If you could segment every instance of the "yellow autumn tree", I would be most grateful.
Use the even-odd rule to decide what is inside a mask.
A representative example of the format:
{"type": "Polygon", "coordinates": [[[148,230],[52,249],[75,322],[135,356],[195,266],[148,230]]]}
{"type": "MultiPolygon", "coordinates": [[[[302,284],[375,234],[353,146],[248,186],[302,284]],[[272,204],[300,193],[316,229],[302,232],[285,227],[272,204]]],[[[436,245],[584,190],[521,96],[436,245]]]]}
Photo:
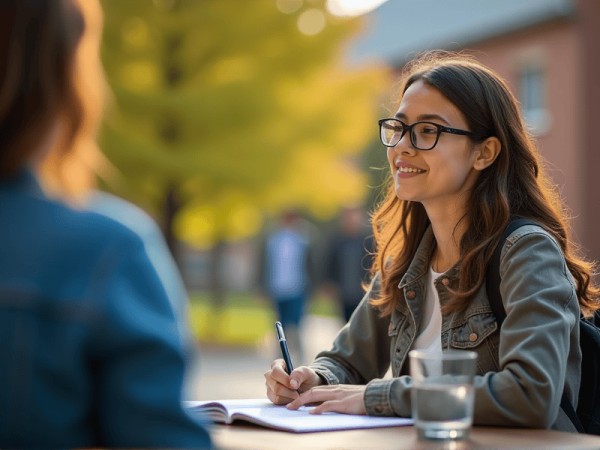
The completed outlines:
{"type": "Polygon", "coordinates": [[[177,239],[206,248],[220,241],[248,237],[259,231],[265,213],[274,213],[292,204],[324,219],[334,214],[341,204],[360,201],[367,195],[367,179],[355,160],[375,136],[378,95],[386,84],[384,69],[375,67],[349,67],[343,56],[346,44],[361,30],[361,19],[339,19],[327,13],[323,0],[153,0],[103,0],[105,23],[102,55],[113,97],[102,131],[101,145],[119,174],[106,187],[145,207],[158,219],[173,250],[177,239]]]}

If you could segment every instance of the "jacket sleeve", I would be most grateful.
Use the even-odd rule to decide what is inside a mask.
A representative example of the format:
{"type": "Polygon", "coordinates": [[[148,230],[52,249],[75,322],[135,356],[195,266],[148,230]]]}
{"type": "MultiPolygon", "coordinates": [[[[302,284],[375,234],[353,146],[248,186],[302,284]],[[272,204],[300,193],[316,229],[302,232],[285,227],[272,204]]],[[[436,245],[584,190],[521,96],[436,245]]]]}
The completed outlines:
{"type": "Polygon", "coordinates": [[[319,353],[311,366],[329,384],[365,384],[375,378],[384,376],[389,367],[389,356],[390,340],[388,335],[389,317],[383,318],[379,316],[379,311],[368,303],[378,285],[378,276],[372,283],[370,288],[363,298],[356,311],[349,321],[340,331],[336,337],[330,350],[319,353]]]}
{"type": "Polygon", "coordinates": [[[96,381],[95,400],[99,439],[107,447],[159,447],[170,448],[181,447],[210,448],[211,442],[205,423],[190,418],[181,405],[185,366],[185,344],[179,331],[177,320],[162,283],[146,253],[143,242],[133,233],[125,234],[106,250],[90,289],[103,307],[103,317],[98,322],[90,343],[91,363],[96,381]]]}
{"type": "MultiPolygon", "coordinates": [[[[579,370],[581,355],[578,345],[578,332],[579,306],[572,277],[567,268],[563,253],[553,238],[538,227],[526,226],[518,230],[509,237],[502,252],[500,268],[501,281],[500,290],[507,315],[501,330],[499,350],[500,371],[476,377],[475,409],[474,414],[475,423],[482,424],[549,428],[556,421],[563,389],[567,379],[579,379],[579,370]]],[[[567,393],[578,392],[578,386],[567,383],[567,393]]]]}

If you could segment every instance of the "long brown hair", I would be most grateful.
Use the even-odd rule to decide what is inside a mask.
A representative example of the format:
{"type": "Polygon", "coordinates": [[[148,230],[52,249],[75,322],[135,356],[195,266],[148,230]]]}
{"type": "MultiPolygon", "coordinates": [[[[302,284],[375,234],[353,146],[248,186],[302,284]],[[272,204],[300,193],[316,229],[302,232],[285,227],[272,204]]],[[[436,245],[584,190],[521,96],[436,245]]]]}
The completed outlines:
{"type": "Polygon", "coordinates": [[[68,195],[92,185],[95,179],[92,168],[102,159],[95,143],[95,136],[101,115],[105,84],[98,54],[101,24],[101,10],[97,0],[5,0],[0,3],[0,180],[12,177],[25,165],[39,158],[44,181],[56,191],[63,191],[68,195]],[[36,154],[45,141],[54,136],[49,145],[54,144],[45,154],[36,154]],[[73,170],[78,164],[90,166],[89,170],[73,170]]]}
{"type": "MultiPolygon", "coordinates": [[[[563,251],[567,265],[576,282],[578,296],[582,312],[587,315],[600,308],[600,289],[593,284],[592,275],[594,266],[578,255],[578,250],[568,237],[568,216],[553,185],[542,170],[539,153],[533,140],[527,132],[516,100],[503,80],[495,73],[467,55],[437,51],[424,54],[406,66],[402,94],[417,80],[421,80],[437,89],[462,112],[470,128],[476,135],[497,137],[501,144],[501,150],[495,162],[480,174],[467,202],[468,215],[460,219],[468,224],[459,244],[460,258],[458,286],[452,290],[453,299],[445,308],[445,312],[463,309],[482,285],[491,256],[511,217],[520,216],[534,220],[554,236],[563,251]]],[[[373,213],[372,224],[377,248],[371,275],[381,272],[381,290],[371,303],[380,309],[382,315],[389,315],[403,294],[397,287],[413,258],[422,237],[430,223],[422,203],[399,200],[395,194],[393,180],[389,176],[384,198],[373,213]]]]}

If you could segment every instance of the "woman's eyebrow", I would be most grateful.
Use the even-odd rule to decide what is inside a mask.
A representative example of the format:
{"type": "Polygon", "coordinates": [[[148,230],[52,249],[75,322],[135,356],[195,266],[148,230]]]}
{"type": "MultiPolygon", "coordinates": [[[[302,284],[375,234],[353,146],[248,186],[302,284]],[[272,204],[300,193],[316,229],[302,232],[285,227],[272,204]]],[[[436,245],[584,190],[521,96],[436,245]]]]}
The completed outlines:
{"type": "MultiPolygon", "coordinates": [[[[417,121],[440,121],[446,123],[444,124],[449,124],[449,123],[446,119],[441,116],[437,114],[423,114],[418,116],[417,117],[417,121]]],[[[399,112],[400,113],[396,113],[395,118],[405,121],[407,120],[407,118],[406,114],[399,112]]]]}

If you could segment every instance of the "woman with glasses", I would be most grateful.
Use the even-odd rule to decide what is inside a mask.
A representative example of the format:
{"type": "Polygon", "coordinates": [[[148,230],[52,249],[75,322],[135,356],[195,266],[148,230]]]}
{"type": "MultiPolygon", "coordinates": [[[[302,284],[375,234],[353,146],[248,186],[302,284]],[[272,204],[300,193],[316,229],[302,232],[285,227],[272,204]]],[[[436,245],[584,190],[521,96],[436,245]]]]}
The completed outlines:
{"type": "Polygon", "coordinates": [[[381,140],[386,149],[390,172],[386,195],[373,214],[372,225],[377,247],[370,286],[350,321],[341,329],[330,350],[321,352],[312,364],[285,374],[283,360],[276,360],[265,375],[269,400],[295,409],[308,403],[317,403],[314,413],[333,411],[357,414],[411,416],[411,379],[408,373],[408,351],[413,350],[469,349],[478,353],[478,372],[475,383],[474,424],[537,427],[576,431],[573,424],[559,407],[563,393],[576,406],[580,379],[579,316],[599,310],[600,291],[591,280],[592,265],[579,256],[568,236],[567,217],[550,181],[541,170],[539,153],[525,128],[518,104],[501,77],[467,56],[434,51],[414,60],[406,69],[399,106],[393,117],[379,120],[381,140]],[[502,246],[500,268],[500,290],[507,316],[500,331],[486,295],[486,268],[498,243],[502,246]],[[536,223],[520,227],[501,243],[501,237],[511,218],[518,216],[536,223]],[[389,368],[393,377],[384,377],[389,368]]]}

